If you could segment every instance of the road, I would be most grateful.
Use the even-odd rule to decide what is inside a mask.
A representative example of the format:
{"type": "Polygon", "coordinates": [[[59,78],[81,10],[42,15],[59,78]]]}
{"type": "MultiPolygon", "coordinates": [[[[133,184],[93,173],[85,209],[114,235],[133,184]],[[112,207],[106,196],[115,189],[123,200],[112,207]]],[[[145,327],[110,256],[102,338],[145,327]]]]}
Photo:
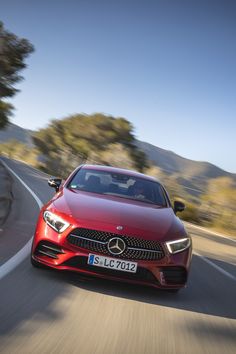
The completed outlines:
{"type": "MultiPolygon", "coordinates": [[[[194,250],[198,255],[194,254],[187,288],[182,290],[176,295],[148,288],[101,280],[81,278],[77,274],[35,269],[30,265],[29,248],[25,248],[25,253],[13,270],[0,279],[0,353],[18,354],[37,353],[121,353],[125,354],[180,353],[192,354],[205,353],[209,354],[236,353],[236,242],[220,237],[188,225],[188,230],[192,234],[194,250]]],[[[0,235],[0,272],[4,264],[25,245],[32,236],[39,209],[38,205],[33,197],[17,178],[13,174],[15,204],[11,214],[0,235]]],[[[44,203],[53,195],[47,184],[45,175],[20,162],[3,159],[8,165],[44,203]]]]}

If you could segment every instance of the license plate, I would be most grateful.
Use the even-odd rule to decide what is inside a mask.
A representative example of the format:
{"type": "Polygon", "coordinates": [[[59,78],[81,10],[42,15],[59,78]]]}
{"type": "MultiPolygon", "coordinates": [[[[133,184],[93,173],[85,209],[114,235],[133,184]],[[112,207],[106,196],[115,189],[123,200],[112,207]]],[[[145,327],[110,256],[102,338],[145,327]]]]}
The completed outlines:
{"type": "Polygon", "coordinates": [[[127,272],[136,273],[137,269],[137,263],[135,262],[126,261],[114,258],[97,255],[93,254],[89,254],[88,259],[88,264],[91,265],[106,268],[122,271],[127,272]]]}

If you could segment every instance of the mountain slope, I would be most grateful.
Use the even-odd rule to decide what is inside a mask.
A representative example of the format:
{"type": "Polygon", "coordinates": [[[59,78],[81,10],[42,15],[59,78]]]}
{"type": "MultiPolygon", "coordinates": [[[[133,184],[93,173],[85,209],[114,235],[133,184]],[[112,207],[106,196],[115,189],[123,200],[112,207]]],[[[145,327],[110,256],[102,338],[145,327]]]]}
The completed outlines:
{"type": "Polygon", "coordinates": [[[187,159],[180,156],[170,151],[165,150],[148,143],[137,140],[137,146],[146,153],[149,159],[153,164],[157,166],[167,173],[172,174],[176,174],[193,179],[191,178],[205,179],[221,177],[230,177],[236,179],[236,175],[223,170],[220,168],[210,163],[206,162],[200,162],[187,159]]]}
{"type": "Polygon", "coordinates": [[[31,136],[31,131],[20,127],[12,123],[9,123],[5,129],[1,130],[0,131],[0,143],[2,143],[6,142],[10,140],[17,140],[32,147],[33,146],[33,142],[31,136]]]}

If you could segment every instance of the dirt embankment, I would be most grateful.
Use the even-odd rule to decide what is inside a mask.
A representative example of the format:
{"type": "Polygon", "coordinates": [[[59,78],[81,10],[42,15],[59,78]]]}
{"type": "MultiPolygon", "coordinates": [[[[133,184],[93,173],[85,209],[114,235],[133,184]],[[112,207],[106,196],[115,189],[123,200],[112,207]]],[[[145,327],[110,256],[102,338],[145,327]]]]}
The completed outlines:
{"type": "Polygon", "coordinates": [[[10,175],[6,169],[2,164],[0,161],[0,227],[4,223],[9,213],[11,207],[12,199],[12,179],[10,175]]]}

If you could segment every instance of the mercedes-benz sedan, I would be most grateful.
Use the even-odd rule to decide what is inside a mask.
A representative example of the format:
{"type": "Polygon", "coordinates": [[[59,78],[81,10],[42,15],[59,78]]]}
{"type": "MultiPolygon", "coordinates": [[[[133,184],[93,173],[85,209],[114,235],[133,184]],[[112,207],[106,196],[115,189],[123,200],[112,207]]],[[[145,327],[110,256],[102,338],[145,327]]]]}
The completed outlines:
{"type": "Polygon", "coordinates": [[[61,270],[69,270],[92,276],[156,287],[176,291],[186,285],[191,259],[191,239],[176,213],[184,210],[184,204],[175,200],[173,207],[167,193],[162,184],[152,177],[132,171],[105,166],[83,165],[77,168],[64,183],[59,178],[53,178],[48,181],[49,185],[56,189],[56,195],[41,209],[32,246],[31,260],[34,266],[45,266],[61,270]]]}

